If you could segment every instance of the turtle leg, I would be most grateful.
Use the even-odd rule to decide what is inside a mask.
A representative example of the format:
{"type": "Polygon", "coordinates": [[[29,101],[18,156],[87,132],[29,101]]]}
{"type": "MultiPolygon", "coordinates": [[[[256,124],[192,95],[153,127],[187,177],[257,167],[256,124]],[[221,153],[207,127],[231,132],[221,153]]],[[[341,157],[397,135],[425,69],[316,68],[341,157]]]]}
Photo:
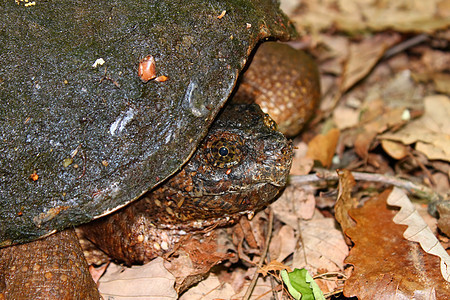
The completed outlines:
{"type": "Polygon", "coordinates": [[[43,239],[25,244],[0,249],[0,299],[100,299],[99,293],[90,273],[77,237],[73,228],[57,233],[43,239]]]}

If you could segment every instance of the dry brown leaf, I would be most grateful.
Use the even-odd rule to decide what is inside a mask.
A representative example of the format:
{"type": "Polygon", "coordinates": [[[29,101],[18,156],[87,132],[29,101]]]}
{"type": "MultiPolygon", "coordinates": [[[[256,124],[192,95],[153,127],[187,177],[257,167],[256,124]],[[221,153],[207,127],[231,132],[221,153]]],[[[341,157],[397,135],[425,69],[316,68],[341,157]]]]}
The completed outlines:
{"type": "MultiPolygon", "coordinates": [[[[450,188],[450,177],[448,173],[446,174],[442,172],[439,171],[432,174],[432,178],[435,183],[435,187],[434,188],[437,193],[442,195],[446,195],[449,196],[450,188]]],[[[445,162],[437,161],[440,163],[444,163],[445,162]]],[[[450,197],[443,197],[446,198],[450,198],[450,197]]],[[[447,166],[450,167],[450,165],[447,166]]]]}
{"type": "MultiPolygon", "coordinates": [[[[323,73],[332,74],[339,76],[343,71],[343,67],[345,63],[345,60],[348,56],[350,44],[349,39],[342,36],[334,35],[320,35],[320,41],[327,50],[327,51],[321,54],[320,60],[323,61],[320,65],[320,69],[323,73]]],[[[326,79],[329,77],[325,77],[325,84],[322,84],[323,92],[329,90],[325,87],[330,86],[326,79]]],[[[321,80],[323,82],[324,77],[322,77],[321,80]]],[[[325,109],[321,105],[321,109],[325,109]]]]}
{"type": "Polygon", "coordinates": [[[438,204],[437,207],[439,215],[438,226],[441,231],[449,237],[450,237],[450,201],[445,201],[445,202],[438,204]]]}
{"type": "Polygon", "coordinates": [[[423,152],[429,159],[438,159],[448,161],[450,161],[450,98],[441,95],[432,96],[426,97],[424,101],[425,105],[425,112],[423,116],[416,120],[412,121],[400,130],[394,133],[386,133],[380,136],[380,139],[385,139],[399,141],[407,145],[414,143],[416,143],[416,150],[423,152]]]}
{"type": "Polygon", "coordinates": [[[305,268],[313,274],[317,274],[318,270],[335,271],[343,271],[343,262],[348,253],[348,249],[341,231],[335,228],[335,222],[334,218],[325,218],[321,217],[320,213],[316,213],[313,219],[308,221],[301,221],[300,224],[301,243],[300,248],[295,251],[292,266],[298,268],[305,268]]]}
{"type": "Polygon", "coordinates": [[[170,258],[170,261],[165,261],[164,266],[176,277],[176,290],[180,291],[190,286],[199,280],[212,269],[211,268],[220,263],[227,257],[227,253],[222,253],[220,247],[219,242],[223,240],[217,237],[224,231],[220,228],[218,228],[210,232],[208,236],[193,236],[184,240],[180,245],[176,252],[176,255],[170,258]]]}
{"type": "Polygon", "coordinates": [[[164,266],[164,260],[161,258],[156,258],[147,264],[140,266],[134,266],[130,268],[119,266],[115,264],[110,264],[107,271],[99,281],[99,290],[104,299],[113,299],[118,300],[123,299],[138,298],[144,300],[164,300],[177,299],[178,296],[174,288],[175,278],[164,266]]]}
{"type": "Polygon", "coordinates": [[[450,74],[444,73],[437,73],[432,76],[433,82],[434,82],[436,91],[445,94],[450,95],[450,74]]]}
{"type": "Polygon", "coordinates": [[[265,277],[266,276],[270,273],[268,272],[274,271],[273,273],[278,272],[276,271],[287,270],[288,272],[292,272],[292,269],[288,266],[285,265],[281,263],[276,260],[272,260],[269,264],[265,265],[257,271],[260,273],[265,277]]]}
{"type": "Polygon", "coordinates": [[[298,219],[311,219],[314,214],[315,210],[315,200],[314,196],[311,191],[306,191],[301,187],[297,187],[293,185],[288,185],[283,193],[277,201],[271,204],[273,211],[278,220],[296,229],[298,223],[298,219]]]}
{"type": "Polygon", "coordinates": [[[101,277],[106,271],[106,270],[109,265],[109,263],[106,263],[98,267],[96,267],[93,265],[89,265],[89,271],[95,283],[99,283],[98,282],[101,277]]]}
{"type": "MultiPolygon", "coordinates": [[[[366,132],[374,132],[381,133],[393,127],[395,128],[400,126],[406,122],[410,120],[409,110],[405,107],[397,107],[393,108],[389,107],[384,107],[384,108],[380,115],[376,116],[378,117],[364,125],[366,132]]],[[[385,105],[387,103],[382,103],[385,105]]]]}
{"type": "Polygon", "coordinates": [[[356,126],[359,123],[360,111],[350,107],[347,107],[343,105],[339,105],[333,112],[333,120],[337,127],[341,130],[352,127],[356,126]]]}
{"type": "MultiPolygon", "coordinates": [[[[250,298],[252,300],[269,300],[273,299],[273,286],[272,288],[273,280],[268,276],[263,278],[259,278],[250,298]]],[[[244,296],[249,285],[249,281],[247,281],[240,291],[231,298],[218,298],[221,299],[234,299],[232,300],[244,299],[244,296]]],[[[278,299],[282,299],[282,293],[283,295],[282,289],[279,288],[275,294],[277,294],[278,299]]],[[[218,300],[217,298],[213,300],[218,300]]]]}
{"type": "Polygon", "coordinates": [[[202,300],[225,299],[232,299],[235,292],[231,285],[225,282],[220,282],[216,275],[210,274],[208,278],[198,283],[198,284],[187,291],[180,297],[180,300],[202,300]]]}
{"type": "Polygon", "coordinates": [[[326,167],[330,166],[336,149],[337,141],[338,143],[340,133],[338,129],[334,128],[324,135],[320,134],[316,136],[309,142],[308,147],[307,157],[309,157],[313,159],[321,162],[322,166],[326,167]]]}
{"type": "Polygon", "coordinates": [[[314,163],[314,161],[310,158],[306,157],[307,149],[308,149],[307,144],[301,141],[295,144],[294,145],[294,155],[290,172],[291,175],[304,175],[309,174],[313,167],[314,163]]]}
{"type": "Polygon", "coordinates": [[[346,170],[338,170],[339,179],[338,196],[335,206],[335,217],[338,222],[341,226],[344,233],[345,233],[347,229],[354,226],[354,221],[349,217],[348,212],[350,209],[356,207],[356,200],[352,196],[352,190],[356,183],[354,178],[350,171],[346,170]]]}
{"type": "Polygon", "coordinates": [[[421,60],[427,71],[427,73],[436,74],[444,74],[440,72],[447,72],[450,66],[450,53],[432,49],[434,48],[423,48],[423,54],[421,60]]]}
{"type": "Polygon", "coordinates": [[[386,153],[387,153],[392,157],[397,160],[401,160],[407,156],[409,152],[407,147],[401,143],[393,141],[387,140],[382,140],[381,143],[382,147],[386,153]]]}
{"type": "Polygon", "coordinates": [[[344,294],[347,298],[355,296],[361,299],[414,299],[445,299],[450,293],[450,284],[443,279],[440,273],[440,263],[438,257],[425,253],[418,244],[404,239],[403,236],[406,226],[395,224],[392,220],[397,212],[388,208],[386,200],[392,191],[388,190],[366,202],[363,207],[351,210],[350,214],[356,222],[356,226],[345,231],[355,244],[345,262],[354,265],[354,270],[351,277],[345,281],[344,294]]]}
{"type": "Polygon", "coordinates": [[[365,161],[367,160],[369,152],[371,146],[373,141],[377,135],[378,134],[374,131],[363,131],[359,133],[358,133],[354,142],[354,149],[356,154],[365,161]]]}
{"type": "Polygon", "coordinates": [[[400,210],[393,219],[394,223],[408,226],[403,235],[407,240],[419,243],[423,250],[427,253],[437,256],[441,259],[441,274],[446,281],[450,282],[450,257],[434,235],[431,230],[417,211],[405,193],[400,189],[395,186],[387,199],[387,203],[390,205],[400,207],[400,210]]]}
{"type": "MultiPolygon", "coordinates": [[[[361,132],[359,132],[354,142],[355,150],[358,156],[366,160],[369,151],[374,139],[378,134],[383,132],[392,127],[397,127],[409,120],[409,116],[405,118],[405,114],[406,108],[402,107],[392,108],[388,107],[384,107],[380,110],[377,110],[373,120],[372,119],[360,128],[361,132]]],[[[367,110],[372,111],[372,115],[374,114],[373,110],[367,110]]],[[[366,117],[363,113],[363,119],[366,117]]]]}
{"type": "Polygon", "coordinates": [[[387,49],[399,41],[400,37],[399,35],[380,34],[364,40],[359,44],[354,43],[350,45],[350,53],[348,58],[344,67],[344,72],[342,75],[342,81],[340,87],[340,92],[345,92],[368,74],[383,55],[387,49]]]}
{"type": "Polygon", "coordinates": [[[278,231],[273,234],[273,238],[271,239],[269,248],[270,258],[274,260],[274,261],[278,261],[282,262],[286,258],[293,253],[295,249],[297,244],[297,240],[294,230],[291,226],[286,225],[281,227],[278,231]]]}

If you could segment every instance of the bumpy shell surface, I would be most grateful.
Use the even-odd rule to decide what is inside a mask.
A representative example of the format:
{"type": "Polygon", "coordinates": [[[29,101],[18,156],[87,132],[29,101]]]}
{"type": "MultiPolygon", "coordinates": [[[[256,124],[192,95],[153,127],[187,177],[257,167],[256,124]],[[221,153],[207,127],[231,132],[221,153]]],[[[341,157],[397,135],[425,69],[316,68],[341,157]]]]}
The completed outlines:
{"type": "Polygon", "coordinates": [[[241,1],[190,1],[188,5],[183,1],[115,0],[90,0],[26,1],[2,0],[0,30],[0,139],[0,246],[29,241],[61,229],[86,222],[117,209],[141,195],[172,174],[187,161],[232,90],[238,75],[253,47],[259,40],[269,37],[289,39],[294,30],[272,0],[241,1]],[[155,60],[156,76],[165,79],[143,82],[138,75],[139,62],[150,54],[155,60]]]}

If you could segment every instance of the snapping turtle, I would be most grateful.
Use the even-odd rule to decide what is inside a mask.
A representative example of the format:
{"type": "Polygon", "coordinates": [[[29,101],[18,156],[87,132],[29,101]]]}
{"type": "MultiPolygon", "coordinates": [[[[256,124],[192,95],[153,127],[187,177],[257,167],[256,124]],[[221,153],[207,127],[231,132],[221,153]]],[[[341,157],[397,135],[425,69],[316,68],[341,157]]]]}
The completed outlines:
{"type": "Polygon", "coordinates": [[[0,114],[1,154],[0,177],[0,245],[4,246],[31,241],[67,227],[84,223],[114,211],[132,201],[179,169],[190,157],[233,89],[240,71],[244,66],[252,49],[259,40],[270,37],[288,39],[295,31],[273,1],[196,1],[186,5],[184,1],[106,0],[37,1],[31,2],[3,0],[0,42],[0,96],[3,104],[0,114]],[[154,57],[157,75],[167,76],[168,80],[143,83],[137,74],[139,61],[149,55],[154,57]]]}
{"type": "Polygon", "coordinates": [[[128,265],[147,262],[157,256],[173,252],[182,236],[204,233],[206,229],[231,224],[244,214],[250,215],[269,204],[286,184],[292,160],[292,145],[276,128],[274,121],[255,104],[239,104],[229,103],[216,119],[205,138],[183,168],[157,188],[145,194],[142,198],[113,214],[99,219],[81,227],[84,237],[93,242],[111,257],[128,265]]]}
{"type": "MultiPolygon", "coordinates": [[[[78,225],[110,213],[134,200],[178,170],[190,157],[233,88],[239,73],[252,49],[260,39],[270,37],[288,39],[294,32],[286,18],[271,1],[199,1],[186,8],[181,1],[159,2],[135,1],[39,1],[34,2],[10,1],[3,5],[3,22],[0,26],[1,57],[4,64],[0,72],[0,97],[6,104],[0,112],[2,141],[0,148],[1,158],[0,213],[0,243],[2,247],[34,240],[71,226],[78,225]],[[151,54],[154,59],[157,73],[165,80],[144,82],[137,75],[138,63],[151,54]]],[[[38,251],[39,246],[24,245],[25,252],[38,251]]],[[[60,239],[65,237],[66,231],[48,238],[60,239]]],[[[43,274],[48,281],[56,274],[47,272],[43,274]]],[[[55,252],[69,245],[62,242],[55,252]]],[[[64,271],[59,280],[68,281],[64,271]]],[[[41,271],[38,263],[32,271],[41,271]]],[[[0,281],[0,292],[4,287],[0,281]]]]}

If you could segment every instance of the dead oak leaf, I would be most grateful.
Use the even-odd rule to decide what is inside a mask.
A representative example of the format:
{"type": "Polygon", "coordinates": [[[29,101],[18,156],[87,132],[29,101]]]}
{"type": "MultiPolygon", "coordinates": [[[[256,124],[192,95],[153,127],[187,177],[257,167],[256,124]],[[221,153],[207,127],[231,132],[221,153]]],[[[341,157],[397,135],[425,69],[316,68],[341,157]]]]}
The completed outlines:
{"type": "Polygon", "coordinates": [[[366,202],[363,207],[350,210],[350,215],[356,222],[356,226],[347,230],[347,234],[355,244],[345,262],[354,265],[353,275],[344,283],[344,296],[349,297],[355,296],[361,299],[413,299],[445,299],[450,293],[450,284],[443,279],[440,273],[440,261],[438,257],[425,253],[417,243],[409,241],[403,238],[403,234],[407,226],[396,224],[392,221],[397,212],[386,205],[386,200],[392,190],[386,191],[366,202]]]}

